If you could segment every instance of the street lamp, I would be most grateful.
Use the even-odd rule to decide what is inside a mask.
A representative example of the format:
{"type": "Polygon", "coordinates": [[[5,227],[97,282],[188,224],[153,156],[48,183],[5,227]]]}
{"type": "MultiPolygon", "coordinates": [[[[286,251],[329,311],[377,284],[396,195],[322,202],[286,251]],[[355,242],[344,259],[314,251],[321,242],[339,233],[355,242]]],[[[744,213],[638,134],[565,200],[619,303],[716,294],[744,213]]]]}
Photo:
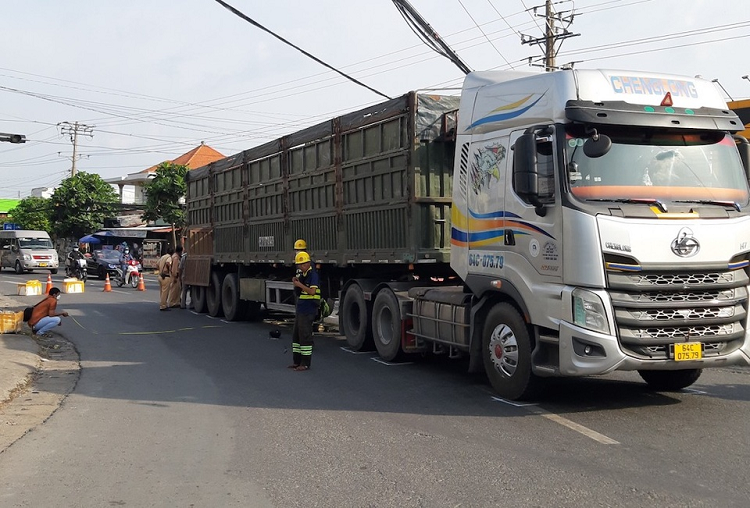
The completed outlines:
{"type": "Polygon", "coordinates": [[[26,136],[20,134],[0,133],[0,142],[9,142],[15,144],[20,144],[26,142],[26,136]]]}

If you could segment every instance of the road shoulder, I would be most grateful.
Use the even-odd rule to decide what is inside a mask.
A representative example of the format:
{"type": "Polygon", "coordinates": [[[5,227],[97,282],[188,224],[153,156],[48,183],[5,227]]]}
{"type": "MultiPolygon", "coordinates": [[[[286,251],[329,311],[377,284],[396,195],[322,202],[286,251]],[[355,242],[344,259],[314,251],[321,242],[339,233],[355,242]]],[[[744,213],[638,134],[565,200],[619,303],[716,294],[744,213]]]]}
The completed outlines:
{"type": "Polygon", "coordinates": [[[28,335],[1,335],[2,345],[6,351],[12,351],[12,361],[0,361],[0,374],[12,376],[13,381],[5,384],[0,395],[4,402],[0,403],[0,454],[19,439],[52,416],[66,397],[76,386],[80,371],[79,355],[73,344],[60,335],[54,334],[52,338],[33,338],[28,335]]]}

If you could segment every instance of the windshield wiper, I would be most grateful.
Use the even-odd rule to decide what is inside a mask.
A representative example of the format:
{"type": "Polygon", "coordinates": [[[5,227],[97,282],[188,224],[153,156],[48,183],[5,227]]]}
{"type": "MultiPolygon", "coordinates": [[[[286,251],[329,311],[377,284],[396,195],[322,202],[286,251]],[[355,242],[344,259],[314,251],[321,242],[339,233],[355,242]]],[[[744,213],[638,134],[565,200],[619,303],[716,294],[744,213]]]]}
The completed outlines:
{"type": "Polygon", "coordinates": [[[662,213],[667,213],[668,210],[665,204],[659,200],[651,198],[598,198],[596,199],[587,199],[587,201],[610,202],[626,203],[635,204],[644,204],[653,205],[657,206],[662,213]]]}
{"type": "Polygon", "coordinates": [[[741,212],[741,206],[736,202],[731,201],[711,200],[676,200],[673,202],[682,203],[692,203],[730,207],[737,211],[737,212],[741,212]]]}

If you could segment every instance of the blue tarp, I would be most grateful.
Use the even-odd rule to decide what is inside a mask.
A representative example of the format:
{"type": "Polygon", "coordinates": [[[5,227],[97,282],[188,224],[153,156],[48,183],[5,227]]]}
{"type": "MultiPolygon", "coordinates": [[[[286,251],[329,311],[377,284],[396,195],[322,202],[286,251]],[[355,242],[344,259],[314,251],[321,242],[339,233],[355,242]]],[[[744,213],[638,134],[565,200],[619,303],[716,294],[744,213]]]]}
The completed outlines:
{"type": "Polygon", "coordinates": [[[101,241],[100,239],[95,237],[96,236],[88,235],[79,239],[79,243],[99,244],[101,241]]]}

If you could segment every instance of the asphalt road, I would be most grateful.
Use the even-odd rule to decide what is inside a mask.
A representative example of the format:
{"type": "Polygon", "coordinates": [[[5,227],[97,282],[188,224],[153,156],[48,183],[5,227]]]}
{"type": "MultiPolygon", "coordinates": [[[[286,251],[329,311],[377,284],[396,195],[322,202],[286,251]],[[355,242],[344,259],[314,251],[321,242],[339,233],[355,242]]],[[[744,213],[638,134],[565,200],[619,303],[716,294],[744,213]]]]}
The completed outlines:
{"type": "MultiPolygon", "coordinates": [[[[651,392],[635,373],[619,373],[599,378],[553,380],[541,399],[527,406],[496,399],[483,379],[465,374],[464,364],[443,358],[418,359],[412,363],[384,364],[373,354],[352,354],[336,335],[318,336],[310,372],[290,372],[289,329],[274,322],[232,323],[182,310],[158,312],[158,286],[151,275],[145,293],[126,288],[102,293],[103,282],[90,280],[84,294],[63,295],[58,306],[71,314],[60,331],[75,344],[81,356],[81,377],[75,389],[49,420],[0,454],[0,506],[133,506],[366,507],[669,506],[746,507],[750,498],[747,471],[750,460],[750,371],[743,369],[707,370],[692,389],[676,393],[651,392]],[[268,333],[278,326],[283,338],[274,341],[268,333]]],[[[2,291],[22,279],[46,280],[46,273],[20,276],[4,271],[0,275],[2,291]]]]}

